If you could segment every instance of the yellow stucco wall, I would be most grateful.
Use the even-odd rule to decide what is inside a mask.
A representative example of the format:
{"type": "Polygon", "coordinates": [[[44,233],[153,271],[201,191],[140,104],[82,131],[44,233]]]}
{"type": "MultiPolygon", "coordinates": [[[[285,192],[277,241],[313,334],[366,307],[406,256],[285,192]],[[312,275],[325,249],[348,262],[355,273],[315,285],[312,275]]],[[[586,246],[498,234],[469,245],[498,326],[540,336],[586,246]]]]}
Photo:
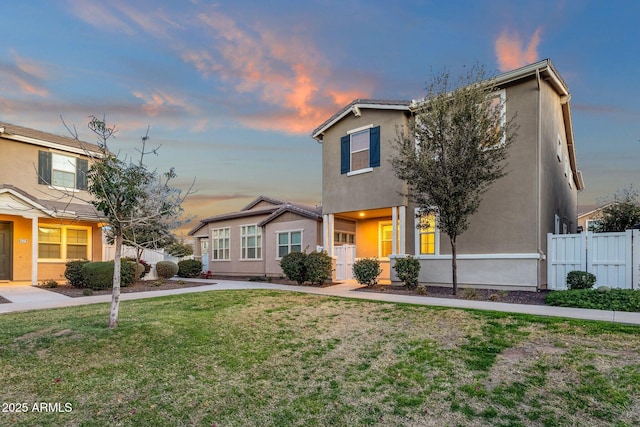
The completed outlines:
{"type": "MultiPolygon", "coordinates": [[[[5,221],[13,224],[12,229],[13,236],[12,241],[12,281],[31,281],[32,257],[32,224],[31,220],[20,216],[6,215],[0,214],[0,221],[5,221]]],[[[90,255],[91,259],[96,261],[101,260],[102,254],[102,245],[101,230],[96,223],[80,221],[55,219],[50,219],[40,218],[38,225],[66,226],[71,225],[81,227],[89,227],[91,236],[90,241],[90,255]]],[[[38,262],[38,281],[53,279],[57,281],[65,281],[64,274],[66,260],[55,260],[57,261],[38,262]]]]}

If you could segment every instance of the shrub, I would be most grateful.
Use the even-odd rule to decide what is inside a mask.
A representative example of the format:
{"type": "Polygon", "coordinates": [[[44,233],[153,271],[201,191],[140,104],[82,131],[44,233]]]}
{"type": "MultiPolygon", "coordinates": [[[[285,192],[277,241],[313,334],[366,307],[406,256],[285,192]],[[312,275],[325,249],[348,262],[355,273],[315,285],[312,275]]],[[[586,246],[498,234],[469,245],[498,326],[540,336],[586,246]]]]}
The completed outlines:
{"type": "Polygon", "coordinates": [[[424,285],[418,285],[416,288],[416,292],[420,295],[427,295],[428,291],[427,292],[427,287],[424,285]]]}
{"type": "Polygon", "coordinates": [[[184,278],[193,278],[198,277],[202,270],[202,261],[193,259],[189,259],[187,260],[183,260],[178,262],[178,270],[177,275],[184,278]]]}
{"type": "Polygon", "coordinates": [[[83,295],[86,296],[92,296],[94,293],[92,289],[88,289],[88,288],[83,290],[83,295]]]}
{"type": "Polygon", "coordinates": [[[308,279],[306,262],[307,254],[303,252],[292,252],[282,257],[280,264],[284,274],[288,280],[295,281],[300,285],[307,281],[308,279]]]}
{"type": "Polygon", "coordinates": [[[42,282],[39,286],[39,287],[44,288],[57,288],[58,286],[58,282],[52,279],[50,279],[42,282]]]}
{"type": "Polygon", "coordinates": [[[206,272],[201,272],[199,275],[200,278],[205,279],[211,279],[213,277],[213,273],[209,270],[205,273],[206,272]]]}
{"type": "MultiPolygon", "coordinates": [[[[91,262],[85,263],[82,267],[82,271],[84,287],[95,290],[107,289],[113,286],[114,261],[105,261],[103,262],[91,262]]],[[[121,287],[126,287],[132,284],[136,270],[136,264],[123,260],[121,263],[121,287]]]]}
{"type": "Polygon", "coordinates": [[[470,300],[474,300],[478,298],[478,291],[474,288],[465,288],[462,293],[462,298],[470,300]]]}
{"type": "Polygon", "coordinates": [[[572,271],[567,274],[566,282],[569,290],[582,289],[591,289],[596,282],[596,277],[594,274],[584,271],[572,271]]]}
{"type": "Polygon", "coordinates": [[[332,258],[325,252],[313,251],[306,256],[305,265],[306,266],[307,278],[310,282],[321,285],[327,280],[331,279],[333,269],[332,266],[332,258]]]}
{"type": "Polygon", "coordinates": [[[571,307],[593,309],[632,312],[640,312],[640,290],[622,289],[611,289],[605,292],[591,289],[555,291],[549,293],[546,298],[546,303],[553,306],[571,307]]]}
{"type": "Polygon", "coordinates": [[[82,271],[82,266],[89,262],[85,260],[78,260],[74,261],[70,261],[66,263],[66,268],[64,274],[70,285],[76,287],[80,288],[84,287],[84,277],[82,271]]]}
{"type": "Polygon", "coordinates": [[[353,265],[352,271],[355,278],[360,284],[365,285],[369,287],[373,286],[377,284],[377,278],[382,272],[379,261],[374,258],[364,258],[356,261],[353,265]]]}
{"type": "Polygon", "coordinates": [[[132,262],[137,263],[143,266],[144,269],[135,280],[140,279],[150,272],[151,268],[151,264],[150,264],[144,260],[140,259],[139,261],[134,257],[126,257],[121,259],[132,262]]]}
{"type": "Polygon", "coordinates": [[[418,282],[418,278],[420,270],[420,264],[419,260],[410,255],[403,258],[398,258],[393,268],[394,268],[399,279],[403,282],[404,286],[411,290],[416,289],[418,282]]]}
{"type": "Polygon", "coordinates": [[[156,272],[158,277],[166,279],[172,278],[174,276],[178,273],[179,268],[177,264],[171,261],[160,261],[156,263],[156,272]]]}

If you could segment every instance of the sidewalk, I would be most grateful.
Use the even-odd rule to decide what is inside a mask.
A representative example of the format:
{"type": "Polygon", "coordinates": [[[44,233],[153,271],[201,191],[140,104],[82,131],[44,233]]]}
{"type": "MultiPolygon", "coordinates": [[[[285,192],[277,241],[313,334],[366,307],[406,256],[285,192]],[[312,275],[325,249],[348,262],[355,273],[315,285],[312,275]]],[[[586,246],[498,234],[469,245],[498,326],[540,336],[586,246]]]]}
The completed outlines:
{"type": "MultiPolygon", "coordinates": [[[[235,290],[256,289],[279,290],[358,299],[467,309],[490,310],[494,311],[602,321],[627,324],[640,325],[640,313],[620,312],[586,309],[534,305],[512,304],[496,302],[465,300],[366,292],[354,292],[360,285],[348,282],[325,288],[283,285],[260,282],[249,282],[224,280],[182,279],[186,281],[201,282],[211,282],[211,285],[179,289],[121,294],[121,301],[125,301],[173,295],[220,290],[235,290]]],[[[28,285],[0,285],[0,295],[13,302],[0,304],[0,314],[33,310],[65,307],[110,302],[112,295],[104,295],[73,298],[28,285]]]]}

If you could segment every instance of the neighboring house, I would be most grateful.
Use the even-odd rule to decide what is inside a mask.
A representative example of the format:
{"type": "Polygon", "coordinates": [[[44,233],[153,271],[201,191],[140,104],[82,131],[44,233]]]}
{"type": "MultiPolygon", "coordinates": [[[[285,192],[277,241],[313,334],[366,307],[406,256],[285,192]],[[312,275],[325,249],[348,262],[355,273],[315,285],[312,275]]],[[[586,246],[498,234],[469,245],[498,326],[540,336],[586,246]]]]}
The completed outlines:
{"type": "Polygon", "coordinates": [[[29,281],[33,284],[43,280],[64,280],[65,262],[75,259],[101,260],[102,246],[102,236],[98,215],[89,201],[90,196],[87,190],[87,172],[91,155],[98,155],[99,147],[93,144],[81,143],[72,138],[59,136],[15,125],[0,122],[0,281],[29,281]]]}
{"type": "MultiPolygon", "coordinates": [[[[584,186],[581,174],[577,168],[568,88],[549,60],[545,60],[498,76],[496,95],[505,99],[506,116],[514,119],[519,128],[508,159],[507,176],[497,181],[483,197],[479,210],[471,219],[470,228],[457,238],[459,284],[506,287],[535,290],[546,286],[546,251],[547,233],[575,232],[577,225],[577,194],[584,186]]],[[[402,130],[413,113],[417,102],[357,99],[343,108],[312,132],[312,137],[322,144],[323,168],[323,227],[324,247],[330,255],[337,257],[337,279],[350,279],[351,265],[356,258],[377,257],[383,265],[382,281],[396,279],[390,270],[394,257],[414,254],[421,262],[420,283],[451,284],[451,251],[448,236],[440,232],[433,218],[418,218],[415,206],[407,200],[405,183],[396,178],[390,160],[395,154],[393,143],[398,129],[402,130]]]]}
{"type": "Polygon", "coordinates": [[[188,233],[196,239],[194,247],[196,257],[202,257],[204,263],[213,274],[236,276],[281,276],[282,272],[279,263],[283,256],[292,251],[314,251],[321,243],[321,208],[307,206],[296,203],[283,201],[264,196],[260,196],[239,211],[215,216],[201,220],[199,224],[188,233]]]}
{"type": "Polygon", "coordinates": [[[611,202],[604,205],[584,205],[578,206],[578,215],[577,220],[579,231],[593,231],[599,227],[603,209],[613,204],[615,202],[611,202]]]}

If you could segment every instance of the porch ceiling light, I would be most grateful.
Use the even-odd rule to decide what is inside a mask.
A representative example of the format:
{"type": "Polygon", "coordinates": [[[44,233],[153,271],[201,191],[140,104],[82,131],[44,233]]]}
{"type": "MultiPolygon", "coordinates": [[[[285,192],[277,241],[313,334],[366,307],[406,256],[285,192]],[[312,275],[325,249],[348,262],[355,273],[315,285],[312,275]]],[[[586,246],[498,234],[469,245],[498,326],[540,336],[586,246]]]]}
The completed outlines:
{"type": "Polygon", "coordinates": [[[359,217],[364,217],[365,215],[365,213],[363,212],[359,212],[359,217]]]}

